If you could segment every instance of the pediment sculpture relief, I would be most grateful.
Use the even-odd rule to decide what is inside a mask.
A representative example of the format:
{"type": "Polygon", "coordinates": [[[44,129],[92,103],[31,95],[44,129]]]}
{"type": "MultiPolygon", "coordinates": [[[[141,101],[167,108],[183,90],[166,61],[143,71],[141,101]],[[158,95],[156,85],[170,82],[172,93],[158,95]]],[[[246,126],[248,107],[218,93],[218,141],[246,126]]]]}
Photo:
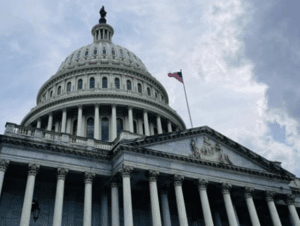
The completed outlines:
{"type": "Polygon", "coordinates": [[[196,138],[192,138],[190,143],[191,147],[193,153],[189,156],[199,159],[228,164],[233,164],[230,160],[228,155],[224,154],[222,149],[218,143],[215,143],[213,146],[211,143],[208,139],[208,138],[204,136],[202,141],[201,143],[201,139],[196,138]]]}

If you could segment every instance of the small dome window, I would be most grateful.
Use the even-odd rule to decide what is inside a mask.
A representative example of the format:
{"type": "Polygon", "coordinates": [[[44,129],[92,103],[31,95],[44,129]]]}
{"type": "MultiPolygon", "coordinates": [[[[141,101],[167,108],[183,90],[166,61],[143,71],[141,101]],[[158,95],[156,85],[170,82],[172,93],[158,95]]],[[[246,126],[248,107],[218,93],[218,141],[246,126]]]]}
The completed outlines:
{"type": "Polygon", "coordinates": [[[138,83],[138,92],[141,93],[142,93],[142,87],[140,83],[138,83]]]}
{"type": "Polygon", "coordinates": [[[147,89],[147,93],[150,97],[151,96],[151,92],[149,86],[147,89]]]}
{"type": "Polygon", "coordinates": [[[67,87],[67,92],[71,92],[71,82],[68,82],[67,87]]]}
{"type": "Polygon", "coordinates": [[[104,46],[103,49],[103,55],[106,55],[106,50],[104,46]]]}
{"type": "Polygon", "coordinates": [[[94,51],[94,55],[97,55],[97,48],[95,48],[94,51]]]}
{"type": "Polygon", "coordinates": [[[132,89],[131,85],[131,81],[129,80],[127,80],[127,90],[131,90],[132,89]]]}
{"type": "Polygon", "coordinates": [[[120,83],[119,78],[115,78],[115,87],[116,89],[120,89],[120,83]]]}
{"type": "Polygon", "coordinates": [[[82,89],[82,82],[83,84],[82,79],[81,79],[79,80],[78,81],[78,90],[81,89],[82,89]]]}
{"type": "Polygon", "coordinates": [[[86,49],[85,56],[88,56],[89,51],[90,50],[86,49]]]}
{"type": "Polygon", "coordinates": [[[58,95],[62,94],[61,93],[61,86],[59,86],[57,92],[58,95]]]}
{"type": "Polygon", "coordinates": [[[113,47],[112,50],[112,55],[115,56],[115,51],[113,47]]]}
{"type": "Polygon", "coordinates": [[[95,87],[95,80],[92,76],[92,78],[90,78],[90,89],[94,89],[95,87]]]}
{"type": "Polygon", "coordinates": [[[79,51],[77,55],[77,59],[81,58],[80,57],[81,51],[79,51]]]}
{"type": "Polygon", "coordinates": [[[102,88],[107,88],[107,79],[105,76],[102,80],[102,88]]]}

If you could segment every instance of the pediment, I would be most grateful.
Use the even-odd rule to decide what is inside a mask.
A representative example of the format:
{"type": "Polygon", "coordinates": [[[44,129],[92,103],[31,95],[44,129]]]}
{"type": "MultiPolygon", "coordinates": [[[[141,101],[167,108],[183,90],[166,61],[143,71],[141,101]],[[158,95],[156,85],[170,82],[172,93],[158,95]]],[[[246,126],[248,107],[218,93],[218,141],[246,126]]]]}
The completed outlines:
{"type": "Polygon", "coordinates": [[[176,138],[167,140],[163,142],[151,144],[142,145],[148,149],[160,151],[165,152],[172,154],[181,155],[206,161],[217,163],[228,164],[261,171],[268,172],[270,171],[265,168],[260,163],[248,158],[242,153],[238,150],[236,150],[208,135],[200,135],[196,136],[192,136],[181,139],[176,138]]]}

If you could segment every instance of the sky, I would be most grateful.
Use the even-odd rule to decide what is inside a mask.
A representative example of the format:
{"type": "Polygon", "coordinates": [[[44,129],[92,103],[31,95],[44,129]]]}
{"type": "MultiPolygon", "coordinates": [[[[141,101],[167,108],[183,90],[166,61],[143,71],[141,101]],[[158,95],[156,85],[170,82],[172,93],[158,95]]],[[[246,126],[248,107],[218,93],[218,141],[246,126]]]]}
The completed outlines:
{"type": "Polygon", "coordinates": [[[112,42],[130,50],[142,60],[150,73],[163,84],[169,95],[170,105],[185,121],[187,128],[191,128],[182,84],[175,79],[167,77],[167,73],[182,70],[194,127],[198,127],[206,125],[248,148],[271,161],[280,161],[285,168],[300,178],[300,130],[299,126],[300,112],[299,66],[300,56],[300,5],[299,1],[259,0],[154,0],[150,1],[136,0],[83,1],[79,0],[16,0],[0,2],[0,103],[2,107],[0,113],[0,134],[4,133],[6,121],[20,124],[22,119],[36,104],[36,96],[43,83],[56,73],[62,61],[75,50],[92,42],[91,28],[97,24],[100,17],[99,11],[103,4],[107,13],[106,20],[115,30],[112,42]]]}

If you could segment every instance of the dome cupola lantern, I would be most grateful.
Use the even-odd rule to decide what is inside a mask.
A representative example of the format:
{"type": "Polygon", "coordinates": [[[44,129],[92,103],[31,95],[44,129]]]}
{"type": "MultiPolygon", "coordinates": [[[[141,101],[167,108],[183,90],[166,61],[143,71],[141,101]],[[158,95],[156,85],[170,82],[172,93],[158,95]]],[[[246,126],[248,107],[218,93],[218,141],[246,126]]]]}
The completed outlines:
{"type": "Polygon", "coordinates": [[[107,42],[111,43],[111,39],[114,33],[113,27],[107,24],[106,25],[106,21],[105,17],[107,13],[104,9],[104,7],[103,5],[100,11],[101,18],[99,20],[99,24],[98,24],[93,27],[91,32],[93,36],[93,42],[107,42]]]}

